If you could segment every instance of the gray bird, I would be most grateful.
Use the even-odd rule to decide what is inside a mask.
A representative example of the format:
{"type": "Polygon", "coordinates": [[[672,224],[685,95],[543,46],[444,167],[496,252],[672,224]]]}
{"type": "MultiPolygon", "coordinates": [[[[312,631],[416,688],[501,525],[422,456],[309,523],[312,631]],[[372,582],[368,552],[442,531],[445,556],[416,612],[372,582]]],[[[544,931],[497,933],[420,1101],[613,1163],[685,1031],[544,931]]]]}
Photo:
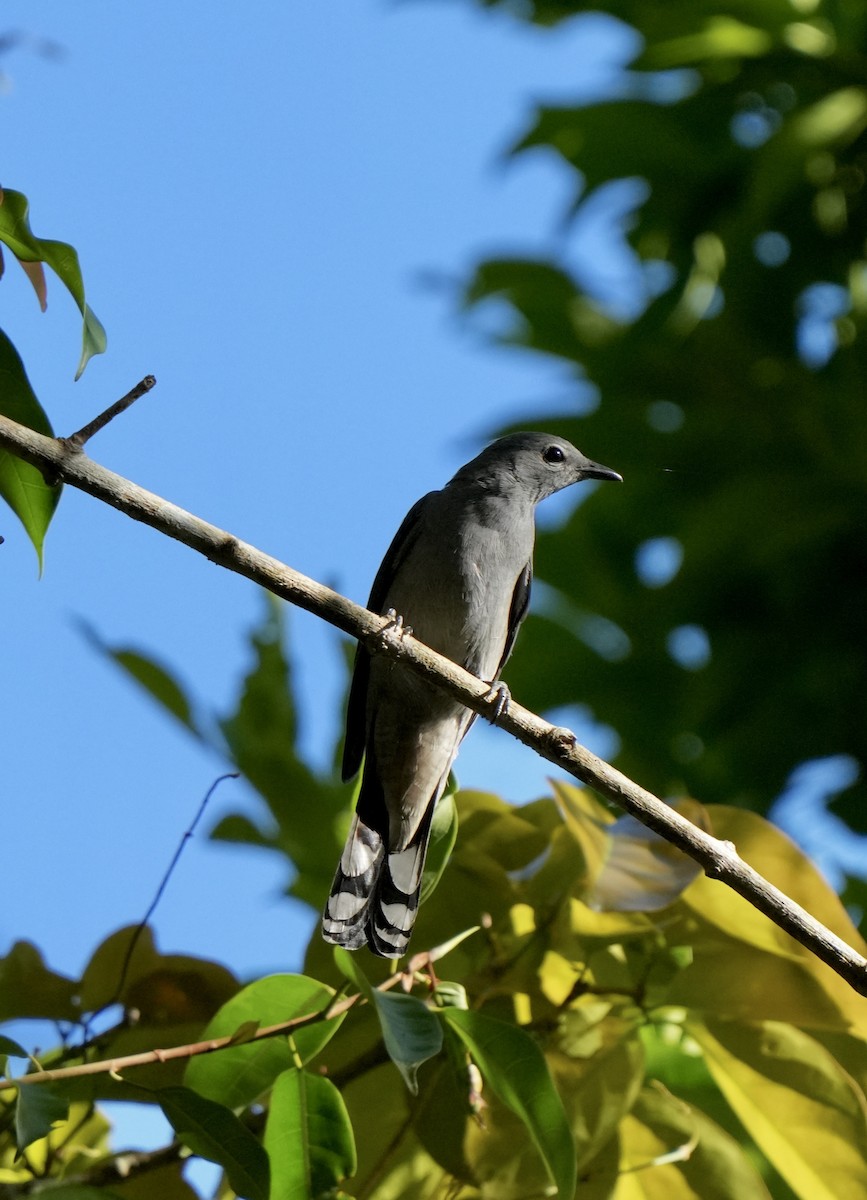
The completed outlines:
{"type": "MultiPolygon", "coordinates": [[[[399,613],[420,641],[494,686],[511,650],[530,601],[535,505],[560,489],[585,479],[622,481],[619,474],[586,458],[566,440],[548,434],[523,432],[500,438],[462,468],[443,489],[424,496],[408,513],[390,546],[373,583],[367,607],[378,614],[399,613]]],[[[476,715],[439,689],[384,656],[373,656],[359,645],[349,697],[342,775],[348,781],[365,762],[356,812],[323,915],[324,940],[355,951],[366,943],[380,957],[399,957],[404,953],[415,921],[432,818],[460,744],[476,715]]]]}

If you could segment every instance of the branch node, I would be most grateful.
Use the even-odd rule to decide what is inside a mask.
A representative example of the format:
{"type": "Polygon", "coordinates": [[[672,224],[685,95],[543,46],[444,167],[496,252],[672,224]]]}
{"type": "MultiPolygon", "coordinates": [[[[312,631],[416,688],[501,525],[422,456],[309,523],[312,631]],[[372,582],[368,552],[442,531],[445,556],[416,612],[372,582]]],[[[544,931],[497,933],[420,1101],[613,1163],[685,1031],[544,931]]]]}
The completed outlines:
{"type": "Polygon", "coordinates": [[[566,727],[551,727],[547,732],[547,738],[554,753],[566,753],[573,750],[577,743],[577,738],[574,732],[566,727]]]}
{"type": "Polygon", "coordinates": [[[739,860],[737,849],[734,843],[729,840],[713,839],[713,844],[710,861],[704,864],[705,875],[712,879],[720,879],[725,877],[730,871],[732,863],[739,860]]]}

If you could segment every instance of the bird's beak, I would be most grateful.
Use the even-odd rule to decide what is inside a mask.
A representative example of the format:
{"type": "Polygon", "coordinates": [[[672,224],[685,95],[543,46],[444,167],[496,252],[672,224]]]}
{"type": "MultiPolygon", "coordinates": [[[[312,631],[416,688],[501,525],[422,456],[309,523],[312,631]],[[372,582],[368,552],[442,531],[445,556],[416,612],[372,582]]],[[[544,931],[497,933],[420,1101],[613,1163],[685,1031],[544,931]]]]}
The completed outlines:
{"type": "Polygon", "coordinates": [[[619,482],[623,482],[621,475],[615,471],[607,467],[589,460],[585,464],[581,469],[581,478],[587,478],[619,482]]]}

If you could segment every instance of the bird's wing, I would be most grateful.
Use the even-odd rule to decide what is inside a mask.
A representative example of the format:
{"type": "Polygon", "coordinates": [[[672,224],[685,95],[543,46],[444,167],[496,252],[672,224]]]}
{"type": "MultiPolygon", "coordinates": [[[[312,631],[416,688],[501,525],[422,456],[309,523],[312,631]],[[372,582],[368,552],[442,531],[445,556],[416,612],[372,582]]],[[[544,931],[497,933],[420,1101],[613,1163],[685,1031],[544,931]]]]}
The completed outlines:
{"type": "Polygon", "coordinates": [[[498,675],[512,652],[519,628],[528,610],[530,598],[532,581],[532,561],[528,561],[518,578],[515,587],[510,608],[505,646],[498,670],[498,675]]]}
{"type": "MultiPolygon", "coordinates": [[[[369,654],[360,643],[357,650],[347,709],[346,729],[341,777],[345,782],[357,774],[364,756],[366,737],[366,709],[370,667],[369,654]]],[[[367,604],[369,610],[382,613],[391,584],[417,539],[421,528],[423,513],[435,492],[431,492],[416,502],[407,514],[389,546],[375,577],[367,604]]]]}

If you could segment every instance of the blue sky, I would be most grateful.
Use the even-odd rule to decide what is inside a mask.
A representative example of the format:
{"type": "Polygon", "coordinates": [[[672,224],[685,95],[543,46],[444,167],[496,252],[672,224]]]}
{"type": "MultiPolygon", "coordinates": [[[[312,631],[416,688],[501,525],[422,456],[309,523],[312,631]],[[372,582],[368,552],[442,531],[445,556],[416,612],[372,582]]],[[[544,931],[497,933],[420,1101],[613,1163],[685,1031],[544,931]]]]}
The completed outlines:
{"type": "MultiPolygon", "coordinates": [[[[94,458],[363,602],[378,561],[406,509],[421,493],[443,483],[504,421],[574,404],[577,385],[559,366],[518,352],[495,352],[457,315],[449,287],[481,254],[550,248],[569,195],[569,182],[542,153],[507,167],[502,152],[523,127],[533,98],[570,99],[609,85],[633,41],[611,23],[585,19],[546,33],[457,4],[262,4],[246,14],[201,3],[68,4],[7,3],[5,25],[60,44],[62,58],[44,58],[31,39],[6,56],[4,185],[27,193],[36,235],[70,241],[79,250],[90,302],[108,330],[109,350],[73,385],[80,336],[76,309],[51,279],[48,312],[42,316],[16,263],[2,280],[3,321],[58,432],[75,430],[150,371],[159,379],[156,390],[89,444],[94,458]]],[[[11,516],[3,517],[4,616],[0,643],[8,697],[2,772],[7,848],[0,947],[23,935],[41,945],[54,967],[76,974],[103,935],[143,914],[175,847],[221,764],[193,744],[87,645],[76,625],[83,618],[106,639],[155,652],[214,710],[224,709],[248,663],[244,637],[263,607],[253,587],[69,488],[47,539],[45,577],[37,580],[33,553],[11,516]]],[[[154,920],[161,946],[220,958],[244,976],[297,966],[308,926],[281,897],[283,863],[198,839],[189,847],[154,920]]],[[[304,745],[319,762],[330,753],[341,698],[336,633],[303,613],[291,613],[290,627],[303,699],[304,745]]],[[[477,727],[458,761],[461,781],[524,799],[542,791],[549,768],[503,735],[477,727]]],[[[629,272],[605,231],[613,216],[603,211],[568,246],[617,293],[629,272]]],[[[223,786],[208,821],[253,799],[240,783],[223,786]]],[[[604,445],[584,450],[605,461],[604,445]]]]}

